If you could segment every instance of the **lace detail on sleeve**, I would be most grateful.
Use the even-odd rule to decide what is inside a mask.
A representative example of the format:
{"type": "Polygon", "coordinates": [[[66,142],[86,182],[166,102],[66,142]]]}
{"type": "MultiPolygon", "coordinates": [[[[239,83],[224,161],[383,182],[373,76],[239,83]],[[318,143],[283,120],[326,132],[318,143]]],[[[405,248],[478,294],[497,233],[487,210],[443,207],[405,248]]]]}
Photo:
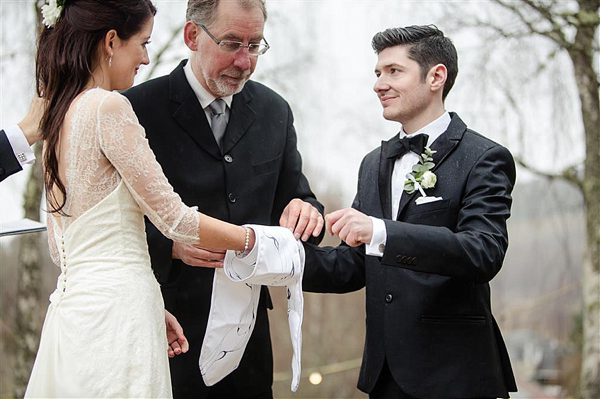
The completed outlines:
{"type": "Polygon", "coordinates": [[[196,210],[185,205],[169,183],[148,144],[143,127],[139,123],[128,100],[120,94],[113,92],[106,96],[98,108],[97,121],[97,129],[101,150],[109,161],[117,170],[142,210],[156,227],[166,236],[173,240],[193,244],[199,242],[198,234],[199,214],[196,210]]]}

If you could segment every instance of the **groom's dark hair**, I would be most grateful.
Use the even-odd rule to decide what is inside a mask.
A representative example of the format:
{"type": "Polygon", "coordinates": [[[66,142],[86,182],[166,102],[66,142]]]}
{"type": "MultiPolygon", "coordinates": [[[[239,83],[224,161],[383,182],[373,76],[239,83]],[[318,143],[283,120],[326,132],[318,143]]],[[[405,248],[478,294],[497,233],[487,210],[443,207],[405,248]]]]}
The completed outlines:
{"type": "Polygon", "coordinates": [[[58,212],[64,215],[63,209],[66,199],[66,189],[58,174],[57,146],[59,142],[59,134],[67,111],[73,99],[85,89],[88,84],[94,69],[99,64],[101,55],[99,48],[107,33],[114,29],[120,39],[126,41],[139,32],[148,20],[155,15],[156,9],[150,0],[72,0],[64,2],[58,18],[52,27],[44,27],[40,34],[36,59],[37,92],[45,101],[46,107],[40,123],[40,137],[45,141],[44,166],[46,194],[51,207],[51,212],[58,212]],[[57,198],[52,189],[54,185],[62,193],[62,199],[57,198]]]}
{"type": "Polygon", "coordinates": [[[458,57],[457,52],[450,38],[444,36],[443,32],[433,25],[427,25],[423,26],[410,26],[406,27],[390,28],[376,34],[372,40],[372,46],[377,54],[389,47],[404,45],[408,46],[408,57],[419,64],[421,73],[421,78],[424,80],[430,68],[438,64],[443,64],[447,70],[447,76],[442,95],[442,99],[444,100],[454,84],[458,71],[458,57]]]}

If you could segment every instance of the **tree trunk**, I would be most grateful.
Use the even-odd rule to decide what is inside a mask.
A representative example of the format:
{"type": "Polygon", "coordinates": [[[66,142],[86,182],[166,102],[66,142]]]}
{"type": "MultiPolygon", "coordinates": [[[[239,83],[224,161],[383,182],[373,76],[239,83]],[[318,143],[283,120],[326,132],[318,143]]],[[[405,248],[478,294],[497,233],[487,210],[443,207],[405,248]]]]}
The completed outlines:
{"type": "Polygon", "coordinates": [[[574,66],[574,71],[579,95],[586,142],[586,156],[584,164],[583,191],[586,213],[587,247],[584,259],[583,288],[583,344],[580,385],[581,398],[600,398],[600,200],[600,109],[599,86],[593,66],[594,48],[594,40],[598,22],[586,24],[587,15],[596,17],[598,10],[598,2],[585,0],[580,2],[579,17],[580,23],[574,41],[574,45],[568,50],[574,66]]]}
{"type": "MultiPolygon", "coordinates": [[[[16,303],[15,359],[14,376],[14,393],[16,398],[22,398],[24,394],[38,346],[41,327],[40,310],[40,292],[42,284],[42,276],[41,269],[43,260],[41,252],[40,240],[43,235],[37,233],[21,235],[20,242],[20,248],[18,258],[19,274],[16,303]]],[[[34,220],[40,220],[40,207],[43,183],[41,155],[41,145],[37,144],[35,150],[37,160],[31,170],[31,175],[26,187],[24,198],[25,217],[34,220]]]]}
{"type": "MultiPolygon", "coordinates": [[[[577,86],[581,103],[582,115],[586,141],[586,154],[583,187],[586,210],[587,250],[584,258],[583,289],[583,334],[584,332],[580,389],[583,398],[600,398],[600,200],[600,104],[597,78],[593,68],[593,55],[594,37],[596,26],[580,26],[575,38],[575,45],[569,53],[573,61],[577,86]]],[[[579,12],[597,12],[597,4],[590,10],[583,9],[579,12]]]]}

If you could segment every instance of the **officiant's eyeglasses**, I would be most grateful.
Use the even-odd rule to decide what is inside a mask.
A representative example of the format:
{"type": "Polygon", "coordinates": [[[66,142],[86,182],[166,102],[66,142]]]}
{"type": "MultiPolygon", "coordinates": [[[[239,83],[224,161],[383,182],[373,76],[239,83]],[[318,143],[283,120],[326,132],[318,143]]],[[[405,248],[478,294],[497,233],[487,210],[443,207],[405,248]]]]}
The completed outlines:
{"type": "Polygon", "coordinates": [[[202,24],[198,24],[199,27],[206,32],[211,39],[218,45],[220,50],[227,53],[235,53],[243,48],[247,48],[250,55],[254,56],[258,56],[263,54],[271,47],[263,37],[264,43],[251,43],[247,45],[243,44],[242,42],[225,40],[219,40],[210,33],[206,27],[202,24]]]}

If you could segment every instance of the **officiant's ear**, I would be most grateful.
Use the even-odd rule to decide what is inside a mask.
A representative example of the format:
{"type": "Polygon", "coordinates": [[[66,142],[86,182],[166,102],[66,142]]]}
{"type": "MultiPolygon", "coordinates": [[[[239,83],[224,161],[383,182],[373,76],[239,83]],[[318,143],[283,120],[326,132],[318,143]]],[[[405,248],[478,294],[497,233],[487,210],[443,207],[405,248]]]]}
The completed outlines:
{"type": "Polygon", "coordinates": [[[198,51],[198,38],[200,31],[200,29],[197,24],[191,21],[187,21],[184,26],[184,41],[186,45],[190,50],[194,51],[198,51]]]}
{"type": "Polygon", "coordinates": [[[445,65],[440,63],[430,68],[429,72],[427,76],[427,80],[429,84],[432,91],[438,91],[443,92],[444,87],[447,77],[447,69],[445,65]]]}

